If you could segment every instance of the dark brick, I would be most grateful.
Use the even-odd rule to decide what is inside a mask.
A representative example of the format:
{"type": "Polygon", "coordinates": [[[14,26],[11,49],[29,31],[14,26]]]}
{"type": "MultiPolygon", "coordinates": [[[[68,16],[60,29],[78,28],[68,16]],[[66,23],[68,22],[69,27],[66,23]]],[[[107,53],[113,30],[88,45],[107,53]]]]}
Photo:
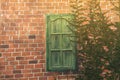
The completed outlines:
{"type": "Polygon", "coordinates": [[[0,57],[2,57],[2,53],[0,53],[0,57]]]}
{"type": "Polygon", "coordinates": [[[35,39],[37,37],[34,35],[29,35],[29,39],[35,39]]]}
{"type": "Polygon", "coordinates": [[[0,79],[5,77],[5,75],[1,75],[0,78],[0,79]]]}
{"type": "Polygon", "coordinates": [[[24,57],[16,57],[16,60],[24,60],[24,57]]]}
{"type": "Polygon", "coordinates": [[[14,70],[13,73],[21,73],[21,70],[14,70]]]}
{"type": "Polygon", "coordinates": [[[0,45],[0,48],[9,48],[9,45],[0,45]]]}
{"type": "Polygon", "coordinates": [[[39,80],[47,80],[47,77],[39,77],[39,80]]]}
{"type": "Polygon", "coordinates": [[[36,60],[31,60],[33,61],[29,61],[29,64],[37,64],[39,62],[36,60]]]}
{"type": "Polygon", "coordinates": [[[11,75],[5,75],[5,78],[13,78],[15,76],[11,75]]]}

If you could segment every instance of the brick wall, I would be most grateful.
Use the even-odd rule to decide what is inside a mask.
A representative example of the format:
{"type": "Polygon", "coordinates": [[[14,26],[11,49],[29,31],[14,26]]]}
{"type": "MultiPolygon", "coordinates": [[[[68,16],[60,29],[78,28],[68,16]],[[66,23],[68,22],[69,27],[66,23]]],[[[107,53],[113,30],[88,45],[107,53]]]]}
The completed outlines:
{"type": "MultiPolygon", "coordinates": [[[[54,77],[55,77],[60,80],[75,80],[73,79],[74,77],[72,73],[71,75],[71,72],[62,73],[46,72],[46,57],[45,40],[46,36],[45,35],[46,30],[45,21],[45,15],[48,14],[68,13],[70,12],[69,1],[70,0],[0,0],[0,80],[55,80],[54,77]]],[[[107,5],[102,8],[110,7],[109,6],[109,2],[107,5]]],[[[104,1],[106,0],[102,0],[100,1],[104,1]]]]}
{"type": "Polygon", "coordinates": [[[56,76],[56,75],[57,74],[53,73],[46,72],[46,62],[45,36],[46,27],[45,24],[45,16],[46,14],[61,13],[69,13],[69,9],[68,0],[0,0],[0,44],[0,80],[54,80],[55,75],[58,79],[59,78],[61,79],[65,79],[68,77],[64,76],[64,73],[59,73],[59,76],[56,76]]]}

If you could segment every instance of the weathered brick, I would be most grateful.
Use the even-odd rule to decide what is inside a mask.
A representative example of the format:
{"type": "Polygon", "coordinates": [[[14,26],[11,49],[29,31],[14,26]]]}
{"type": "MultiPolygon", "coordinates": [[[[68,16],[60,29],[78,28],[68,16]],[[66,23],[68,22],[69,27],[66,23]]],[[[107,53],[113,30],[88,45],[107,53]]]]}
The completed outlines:
{"type": "Polygon", "coordinates": [[[29,64],[37,64],[38,62],[38,60],[33,60],[29,61],[29,64]]]}
{"type": "Polygon", "coordinates": [[[13,72],[14,74],[21,73],[21,70],[13,70],[13,72]]]}
{"type": "Polygon", "coordinates": [[[24,60],[24,57],[20,57],[18,56],[17,55],[16,60],[24,60]]]}
{"type": "Polygon", "coordinates": [[[9,48],[9,45],[0,45],[0,48],[9,48]]]}
{"type": "Polygon", "coordinates": [[[15,76],[11,75],[5,75],[5,78],[13,78],[15,76]]]}
{"type": "Polygon", "coordinates": [[[29,39],[35,39],[37,37],[34,35],[29,35],[29,39]]]}
{"type": "Polygon", "coordinates": [[[0,57],[2,57],[2,53],[0,53],[0,57]]]}

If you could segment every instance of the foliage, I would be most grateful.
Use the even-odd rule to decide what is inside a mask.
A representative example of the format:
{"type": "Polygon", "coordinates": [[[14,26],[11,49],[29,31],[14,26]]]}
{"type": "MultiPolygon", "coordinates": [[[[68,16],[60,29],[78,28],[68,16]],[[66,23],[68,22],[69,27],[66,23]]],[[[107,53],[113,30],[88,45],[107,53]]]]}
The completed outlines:
{"type": "Polygon", "coordinates": [[[115,46],[114,53],[112,56],[109,67],[107,68],[111,69],[111,70],[113,74],[112,73],[113,79],[114,80],[120,80],[120,67],[119,69],[120,63],[120,0],[116,0],[116,2],[112,0],[111,1],[112,6],[113,4],[113,9],[116,13],[115,14],[119,17],[119,21],[115,22],[114,21],[114,25],[116,28],[116,34],[117,38],[116,36],[116,42],[115,46]]]}
{"type": "Polygon", "coordinates": [[[75,1],[71,1],[72,12],[74,16],[74,19],[71,21],[74,26],[72,30],[75,34],[77,39],[78,47],[79,58],[81,62],[79,68],[78,75],[76,79],[77,80],[101,80],[105,79],[110,80],[116,80],[118,79],[114,79],[115,73],[119,74],[119,68],[120,64],[118,64],[118,63],[120,59],[120,44],[119,46],[120,40],[119,36],[120,37],[119,33],[120,31],[118,27],[120,26],[119,24],[113,24],[109,19],[106,15],[107,12],[103,12],[101,9],[99,0],[90,0],[86,1],[80,0],[73,0],[75,1]],[[86,4],[85,2],[89,3],[90,4],[86,4]],[[87,9],[84,8],[87,7],[87,9]],[[84,6],[83,4],[84,3],[84,6]],[[87,5],[89,6],[86,6],[87,5]]]}

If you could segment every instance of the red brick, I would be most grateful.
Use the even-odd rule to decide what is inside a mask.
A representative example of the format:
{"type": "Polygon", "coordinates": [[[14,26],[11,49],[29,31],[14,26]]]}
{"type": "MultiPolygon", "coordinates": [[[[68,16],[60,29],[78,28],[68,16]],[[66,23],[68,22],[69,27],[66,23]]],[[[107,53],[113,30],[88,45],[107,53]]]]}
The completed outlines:
{"type": "Polygon", "coordinates": [[[5,51],[7,52],[14,52],[14,49],[10,48],[5,51]]]}
{"type": "Polygon", "coordinates": [[[51,76],[46,79],[48,80],[55,80],[55,77],[51,76]]]}
{"type": "Polygon", "coordinates": [[[20,63],[19,64],[23,65],[28,64],[28,61],[22,60],[18,62],[20,63]]]}
{"type": "Polygon", "coordinates": [[[37,73],[33,75],[36,77],[43,76],[43,73],[37,73]]]}
{"type": "Polygon", "coordinates": [[[47,77],[39,77],[39,80],[47,80],[47,77]]]}
{"type": "Polygon", "coordinates": [[[32,77],[34,75],[32,73],[26,74],[28,73],[24,74],[24,77],[32,77]]]}
{"type": "Polygon", "coordinates": [[[40,52],[34,52],[36,51],[32,52],[31,51],[31,55],[36,56],[34,55],[39,56],[40,54],[40,52]]]}
{"type": "Polygon", "coordinates": [[[35,67],[36,69],[43,68],[43,64],[39,63],[41,64],[36,64],[35,67]]]}
{"type": "Polygon", "coordinates": [[[11,54],[9,53],[3,53],[2,56],[7,57],[9,56],[10,58],[11,54]]]}
{"type": "Polygon", "coordinates": [[[45,63],[47,61],[45,60],[40,60],[40,63],[45,63]]]}
{"type": "Polygon", "coordinates": [[[35,51],[35,49],[31,47],[32,48],[26,48],[25,51],[35,51]]]}
{"type": "Polygon", "coordinates": [[[12,56],[21,56],[21,53],[19,53],[15,52],[17,53],[12,53],[12,56]]]}
{"type": "Polygon", "coordinates": [[[41,70],[42,69],[33,69],[32,72],[34,73],[38,73],[39,72],[40,74],[41,70]]]}
{"type": "Polygon", "coordinates": [[[67,77],[65,76],[58,76],[59,79],[67,79],[67,77]]]}
{"type": "Polygon", "coordinates": [[[24,48],[16,48],[15,50],[16,52],[20,52],[24,51],[24,48]]]}
{"type": "Polygon", "coordinates": [[[5,66],[0,66],[0,70],[4,70],[5,68],[5,66]]]}
{"type": "Polygon", "coordinates": [[[24,69],[24,65],[18,65],[17,64],[16,69],[24,69]]]}
{"type": "Polygon", "coordinates": [[[44,59],[43,55],[41,55],[43,56],[39,55],[35,58],[38,59],[44,59]]]}
{"type": "Polygon", "coordinates": [[[30,78],[30,80],[38,80],[38,78],[30,78]]]}
{"type": "Polygon", "coordinates": [[[22,52],[22,56],[29,56],[30,54],[30,52],[22,52]]]}
{"type": "Polygon", "coordinates": [[[12,70],[5,70],[4,69],[3,74],[12,74],[12,70]]]}
{"type": "Polygon", "coordinates": [[[27,56],[26,55],[25,60],[33,60],[34,58],[34,56],[27,56]]]}
{"type": "Polygon", "coordinates": [[[2,62],[6,60],[2,57],[0,57],[0,62],[2,62]]]}
{"type": "Polygon", "coordinates": [[[18,48],[19,45],[17,44],[10,44],[9,47],[11,48],[15,48],[13,49],[18,48]]]}
{"type": "Polygon", "coordinates": [[[1,62],[0,61],[0,65],[8,65],[8,62],[3,62],[5,61],[1,62]]]}
{"type": "Polygon", "coordinates": [[[29,47],[37,47],[39,45],[35,44],[29,44],[29,47]]]}
{"type": "Polygon", "coordinates": [[[28,44],[19,44],[20,49],[21,48],[25,48],[28,47],[28,44]]]}
{"type": "Polygon", "coordinates": [[[8,57],[7,60],[10,61],[15,61],[15,57],[8,57]]]}
{"type": "Polygon", "coordinates": [[[11,2],[17,2],[19,0],[11,0],[11,2]]]}
{"type": "MultiPolygon", "coordinates": [[[[29,78],[21,78],[18,80],[29,80],[29,78]]],[[[16,78],[16,80],[17,80],[17,79],[16,78]]]]}
{"type": "Polygon", "coordinates": [[[25,69],[33,69],[34,67],[34,65],[25,65],[25,69]]]}
{"type": "Polygon", "coordinates": [[[22,70],[22,73],[26,74],[31,73],[31,70],[24,69],[26,70],[22,70]]]}
{"type": "Polygon", "coordinates": [[[19,78],[23,77],[23,74],[17,74],[16,73],[15,78],[19,78]]]}
{"type": "Polygon", "coordinates": [[[9,63],[11,65],[18,65],[20,63],[18,61],[14,61],[9,63]]]}
{"type": "Polygon", "coordinates": [[[5,69],[8,70],[13,70],[14,68],[14,66],[10,65],[12,66],[8,65],[10,66],[5,66],[5,69]]]}

